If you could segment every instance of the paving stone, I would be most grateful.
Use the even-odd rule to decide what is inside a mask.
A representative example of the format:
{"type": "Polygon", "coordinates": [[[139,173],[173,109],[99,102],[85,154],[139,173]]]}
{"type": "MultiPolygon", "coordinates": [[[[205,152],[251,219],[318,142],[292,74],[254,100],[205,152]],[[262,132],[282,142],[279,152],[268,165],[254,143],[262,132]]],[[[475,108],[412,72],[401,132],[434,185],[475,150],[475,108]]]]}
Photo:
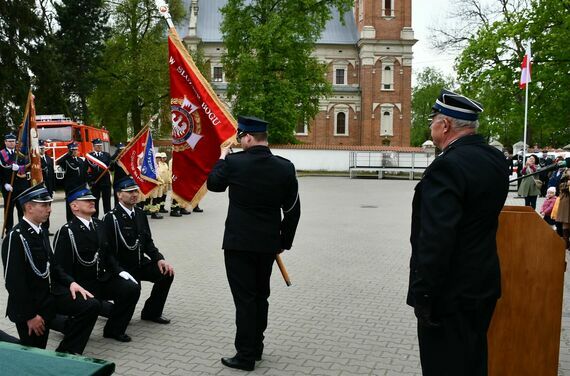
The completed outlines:
{"type": "MultiPolygon", "coordinates": [[[[169,326],[140,321],[140,311],[150,293],[151,283],[143,282],[141,298],[127,332],[134,340],[126,344],[101,337],[106,319],[98,320],[84,355],[116,362],[116,375],[156,376],[161,375],[214,375],[231,376],[254,375],[286,376],[295,375],[399,375],[412,376],[421,375],[415,320],[412,309],[405,304],[408,276],[411,200],[416,182],[391,180],[354,179],[330,177],[303,177],[299,179],[302,203],[302,215],[293,249],[282,255],[293,282],[291,287],[286,287],[276,267],[273,272],[265,353],[253,373],[225,368],[220,361],[221,356],[234,356],[235,312],[225,273],[221,245],[228,200],[226,194],[209,193],[200,204],[205,213],[177,218],[167,216],[159,221],[149,219],[156,245],[174,266],[176,274],[164,312],[173,321],[169,326]]],[[[565,281],[559,376],[570,376],[570,277],[565,281]]],[[[65,215],[62,192],[58,192],[53,206],[52,233],[63,224],[65,215]]],[[[14,324],[2,316],[0,329],[17,336],[14,324]]],[[[51,333],[47,348],[54,350],[63,337],[58,333],[51,333]]],[[[523,205],[523,200],[513,198],[512,191],[507,201],[508,205],[523,205]]],[[[0,289],[0,309],[5,309],[7,292],[0,289]]]]}

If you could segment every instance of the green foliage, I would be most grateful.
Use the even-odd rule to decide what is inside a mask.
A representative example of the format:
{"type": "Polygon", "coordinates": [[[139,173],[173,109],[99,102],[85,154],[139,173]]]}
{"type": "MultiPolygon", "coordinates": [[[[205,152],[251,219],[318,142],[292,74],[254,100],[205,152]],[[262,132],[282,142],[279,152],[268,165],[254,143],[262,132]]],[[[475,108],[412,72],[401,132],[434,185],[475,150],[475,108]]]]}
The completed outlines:
{"type": "Polygon", "coordinates": [[[30,73],[33,59],[38,56],[38,51],[43,42],[43,37],[45,33],[45,26],[40,17],[34,10],[35,0],[26,0],[12,1],[0,0],[0,109],[0,129],[3,133],[10,128],[14,129],[21,123],[23,116],[23,110],[31,83],[30,73]]]}
{"type": "Polygon", "coordinates": [[[232,104],[234,114],[253,115],[263,118],[270,122],[270,143],[295,143],[294,130],[298,122],[314,118],[318,112],[319,98],[331,94],[331,87],[325,77],[326,67],[311,56],[315,43],[323,31],[327,21],[331,18],[331,8],[336,7],[342,13],[350,11],[354,2],[350,0],[284,0],[279,2],[263,0],[229,0],[221,10],[224,16],[221,28],[227,53],[223,58],[224,67],[229,84],[227,94],[232,104]]]}
{"type": "Polygon", "coordinates": [[[68,113],[71,112],[72,117],[79,118],[88,123],[90,122],[87,98],[94,90],[96,83],[95,70],[99,63],[108,31],[106,26],[109,16],[104,0],[64,0],[54,4],[57,14],[56,18],[60,28],[55,34],[54,42],[57,53],[57,68],[54,73],[60,72],[62,87],[67,105],[68,113]]]}
{"type": "MultiPolygon", "coordinates": [[[[570,142],[569,126],[570,122],[570,94],[569,88],[570,54],[567,43],[570,38],[570,0],[549,0],[533,1],[529,3],[507,0],[495,20],[482,22],[477,32],[467,39],[467,43],[457,61],[458,80],[461,86],[461,92],[481,101],[485,108],[481,121],[480,132],[489,138],[498,138],[506,147],[523,139],[525,91],[519,89],[520,67],[525,52],[524,42],[528,40],[532,43],[533,62],[532,71],[532,82],[529,86],[529,106],[527,143],[531,146],[535,144],[542,146],[563,146],[570,142]]],[[[478,17],[486,21],[490,17],[478,17]]]]}
{"type": "MultiPolygon", "coordinates": [[[[90,98],[90,104],[98,122],[110,130],[112,139],[123,140],[137,133],[152,115],[168,105],[169,94],[168,49],[165,20],[157,13],[154,0],[123,0],[118,2],[112,10],[112,23],[111,36],[107,41],[101,64],[97,76],[99,84],[94,93],[90,98]]],[[[183,17],[184,13],[181,2],[177,0],[171,0],[168,5],[174,22],[183,17]]]]}
{"type": "Polygon", "coordinates": [[[433,68],[428,67],[419,73],[417,77],[417,84],[412,90],[412,115],[411,146],[421,146],[424,142],[430,138],[430,132],[428,115],[431,113],[431,109],[442,88],[453,89],[453,82],[451,78],[446,77],[439,71],[433,68]]]}

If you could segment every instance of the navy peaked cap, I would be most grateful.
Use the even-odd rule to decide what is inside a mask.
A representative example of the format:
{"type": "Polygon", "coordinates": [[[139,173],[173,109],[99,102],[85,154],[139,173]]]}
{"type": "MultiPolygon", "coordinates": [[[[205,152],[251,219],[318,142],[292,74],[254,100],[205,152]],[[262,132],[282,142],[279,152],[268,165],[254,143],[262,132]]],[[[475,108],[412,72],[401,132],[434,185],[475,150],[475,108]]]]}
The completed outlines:
{"type": "Polygon", "coordinates": [[[4,140],[15,140],[17,139],[16,135],[10,132],[10,133],[5,134],[4,136],[4,140]]]}
{"type": "Polygon", "coordinates": [[[478,102],[464,96],[445,89],[442,89],[440,94],[432,108],[432,113],[428,116],[431,118],[438,114],[442,114],[448,116],[458,119],[470,121],[477,121],[479,113],[483,111],[483,106],[478,102]]]}
{"type": "Polygon", "coordinates": [[[97,138],[96,138],[92,140],[92,144],[95,145],[102,145],[103,143],[101,139],[97,138]]]}
{"type": "Polygon", "coordinates": [[[130,176],[126,176],[121,179],[114,184],[116,192],[117,191],[133,191],[138,189],[138,186],[134,180],[130,176]]]}
{"type": "Polygon", "coordinates": [[[262,133],[267,131],[268,122],[264,120],[260,119],[256,117],[246,116],[238,116],[238,131],[249,133],[262,133]]]}
{"type": "Polygon", "coordinates": [[[66,198],[66,202],[70,203],[76,200],[96,200],[96,198],[92,193],[90,189],[85,185],[80,185],[70,191],[66,198]]]}
{"type": "Polygon", "coordinates": [[[78,148],[78,144],[74,142],[70,142],[72,143],[67,144],[67,148],[70,150],[77,150],[78,148]]]}
{"type": "Polygon", "coordinates": [[[52,202],[53,200],[46,187],[43,183],[41,183],[27,189],[20,194],[16,198],[21,206],[22,205],[30,201],[43,203],[44,202],[52,202]]]}

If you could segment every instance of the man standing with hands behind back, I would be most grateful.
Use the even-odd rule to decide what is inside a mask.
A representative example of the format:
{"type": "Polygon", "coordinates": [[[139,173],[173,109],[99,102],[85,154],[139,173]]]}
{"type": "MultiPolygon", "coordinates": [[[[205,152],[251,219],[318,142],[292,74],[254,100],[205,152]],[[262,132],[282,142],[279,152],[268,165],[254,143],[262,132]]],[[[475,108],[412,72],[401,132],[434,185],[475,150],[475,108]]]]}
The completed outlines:
{"type": "Polygon", "coordinates": [[[410,281],[407,303],[413,307],[417,320],[421,364],[423,376],[487,376],[487,332],[497,300],[501,294],[499,261],[496,244],[498,217],[507,197],[509,172],[501,152],[485,143],[484,137],[477,135],[478,114],[484,110],[480,104],[466,97],[443,89],[432,109],[430,128],[433,142],[442,152],[429,166],[415,189],[412,210],[410,281]]]}
{"type": "Polygon", "coordinates": [[[300,206],[295,168],[290,161],[272,154],[268,146],[267,137],[267,122],[257,118],[238,116],[238,139],[244,151],[229,155],[229,147],[222,149],[220,158],[209,175],[207,185],[209,190],[215,192],[224,192],[229,186],[229,206],[223,242],[226,272],[236,308],[236,322],[237,330],[234,344],[238,353],[234,357],[220,359],[225,366],[245,370],[254,370],[256,360],[261,360],[263,349],[264,332],[267,326],[268,306],[268,298],[270,294],[270,277],[273,263],[278,253],[291,248],[300,216],[300,206]]]}

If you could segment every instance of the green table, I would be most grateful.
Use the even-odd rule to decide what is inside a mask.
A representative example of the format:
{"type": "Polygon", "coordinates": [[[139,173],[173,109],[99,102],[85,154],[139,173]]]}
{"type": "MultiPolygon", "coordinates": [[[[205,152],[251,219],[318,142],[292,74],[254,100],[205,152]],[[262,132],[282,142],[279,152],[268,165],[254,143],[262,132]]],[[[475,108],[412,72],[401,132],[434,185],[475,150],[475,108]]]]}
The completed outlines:
{"type": "Polygon", "coordinates": [[[0,342],[0,375],[8,375],[15,376],[19,375],[34,376],[81,376],[86,375],[99,376],[112,375],[115,370],[115,364],[103,360],[59,353],[5,342],[0,342]]]}

